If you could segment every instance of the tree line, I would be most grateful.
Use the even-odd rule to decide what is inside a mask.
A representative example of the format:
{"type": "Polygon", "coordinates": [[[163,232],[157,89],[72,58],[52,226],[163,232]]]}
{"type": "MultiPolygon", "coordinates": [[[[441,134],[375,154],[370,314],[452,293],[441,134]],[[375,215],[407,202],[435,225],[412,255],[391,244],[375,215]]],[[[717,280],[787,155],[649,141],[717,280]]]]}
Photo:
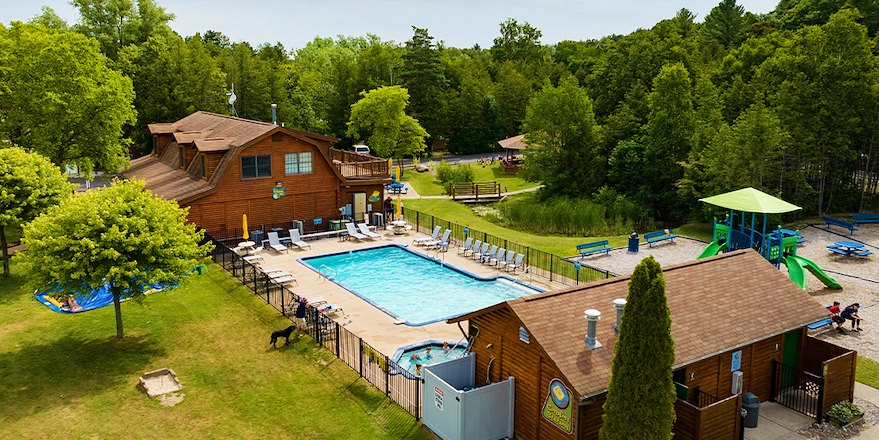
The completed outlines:
{"type": "MultiPolygon", "coordinates": [[[[234,84],[238,117],[271,121],[271,104],[278,104],[279,124],[339,136],[346,145],[388,127],[352,114],[352,107],[368,93],[405,99],[405,115],[398,104],[373,106],[390,110],[402,128],[391,130],[418,147],[413,151],[443,146],[456,153],[492,152],[500,139],[526,132],[530,148],[523,175],[546,184],[542,197],[590,198],[600,192],[617,194],[645,208],[652,218],[668,221],[705,216],[695,199],[750,185],[805,207],[808,213],[863,209],[877,189],[876,148],[879,82],[876,47],[879,8],[864,0],[782,0],[772,13],[759,15],[745,11],[735,0],[723,0],[701,20],[686,9],[648,29],[592,40],[542,44],[540,30],[512,18],[502,22],[491,47],[449,48],[423,28],[413,27],[412,39],[400,44],[373,36],[316,38],[295,51],[280,43],[255,46],[210,30],[183,38],[168,27],[173,15],[153,0],[73,0],[81,19],[68,25],[49,8],[29,22],[0,26],[0,131],[11,143],[46,154],[53,162],[113,170],[125,162],[125,151],[147,152],[151,142],[146,124],[177,120],[197,110],[231,114],[228,98],[234,84]]],[[[386,151],[395,151],[399,139],[389,142],[386,151]]]]}

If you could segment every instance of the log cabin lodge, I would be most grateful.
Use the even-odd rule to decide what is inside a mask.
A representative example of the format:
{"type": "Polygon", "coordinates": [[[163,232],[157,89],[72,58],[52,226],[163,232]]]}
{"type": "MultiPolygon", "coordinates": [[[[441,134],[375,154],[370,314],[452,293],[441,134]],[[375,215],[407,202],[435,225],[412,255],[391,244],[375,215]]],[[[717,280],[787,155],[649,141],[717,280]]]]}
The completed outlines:
{"type": "MultiPolygon", "coordinates": [[[[762,401],[774,401],[820,420],[832,404],[853,399],[856,353],[808,335],[806,325],[827,317],[826,309],[753,250],[742,250],[663,268],[675,346],[674,380],[677,392],[674,439],[738,439],[742,428],[742,392],[752,392],[762,401]]],[[[484,429],[495,417],[485,407],[502,412],[509,408],[510,418],[499,418],[501,436],[522,439],[598,439],[617,336],[616,316],[625,309],[620,300],[627,297],[629,277],[618,277],[585,285],[518,298],[453,319],[469,336],[474,360],[459,359],[426,368],[424,391],[424,421],[434,432],[448,432],[457,428],[443,425],[452,405],[470,405],[466,392],[455,386],[472,384],[478,389],[509,383],[509,388],[490,404],[460,409],[456,427],[484,429]],[[584,313],[589,308],[602,312],[595,326],[595,344],[589,344],[584,313]],[[445,408],[444,413],[431,403],[438,398],[445,408]]]]}
{"type": "Polygon", "coordinates": [[[199,111],[172,123],[148,124],[153,138],[153,149],[151,154],[133,160],[129,169],[122,173],[123,177],[144,179],[148,189],[158,196],[177,201],[180,205],[189,207],[188,219],[217,239],[242,237],[242,215],[246,214],[251,229],[292,228],[296,220],[303,222],[303,232],[325,231],[343,215],[358,221],[368,220],[370,211],[381,212],[383,186],[391,181],[387,160],[337,149],[330,146],[339,139],[310,132],[281,127],[274,124],[199,111]]]}

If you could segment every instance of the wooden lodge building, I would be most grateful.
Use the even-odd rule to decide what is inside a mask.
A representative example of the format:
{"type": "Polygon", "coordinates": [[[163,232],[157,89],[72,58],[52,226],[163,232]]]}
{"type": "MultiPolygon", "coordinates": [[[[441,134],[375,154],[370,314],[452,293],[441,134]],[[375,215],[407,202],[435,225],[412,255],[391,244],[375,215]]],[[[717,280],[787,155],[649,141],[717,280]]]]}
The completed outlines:
{"type": "MultiPolygon", "coordinates": [[[[761,401],[774,401],[819,419],[834,403],[853,399],[856,353],[808,335],[806,325],[827,317],[827,310],[753,250],[744,250],[663,268],[675,346],[674,379],[678,394],[674,431],[676,439],[738,439],[741,422],[741,392],[755,393],[761,401]]],[[[471,373],[477,388],[514,379],[512,431],[517,439],[598,439],[617,337],[614,300],[627,297],[629,277],[619,277],[571,288],[523,297],[449,320],[468,323],[475,361],[471,373]],[[601,313],[595,336],[601,347],[589,348],[584,341],[587,331],[585,309],[598,309],[601,313]],[[571,402],[564,409],[555,402],[571,402]]],[[[425,406],[433,410],[429,389],[425,388],[425,406]]],[[[503,411],[504,406],[495,404],[496,411],[503,411]]]]}
{"type": "Polygon", "coordinates": [[[281,127],[273,124],[199,111],[172,123],[149,124],[154,146],[152,153],[132,161],[130,168],[122,173],[126,178],[145,179],[147,188],[160,197],[176,200],[180,205],[189,207],[189,220],[219,239],[242,236],[242,215],[247,214],[249,228],[292,228],[295,220],[303,221],[304,232],[329,230],[330,221],[339,219],[341,214],[362,222],[371,211],[381,212],[383,184],[391,183],[387,160],[332,148],[338,139],[310,132],[281,127]]]}

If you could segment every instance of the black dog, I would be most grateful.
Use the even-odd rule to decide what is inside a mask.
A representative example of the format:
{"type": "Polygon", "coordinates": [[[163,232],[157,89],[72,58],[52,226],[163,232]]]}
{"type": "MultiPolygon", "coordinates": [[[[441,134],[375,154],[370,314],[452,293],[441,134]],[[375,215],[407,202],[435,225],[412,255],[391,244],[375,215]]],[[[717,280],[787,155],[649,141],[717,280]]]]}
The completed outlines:
{"type": "Polygon", "coordinates": [[[295,326],[291,326],[285,329],[272,332],[270,344],[276,348],[276,344],[277,340],[281,337],[285,337],[285,345],[289,345],[289,338],[291,334],[295,329],[295,326]]]}

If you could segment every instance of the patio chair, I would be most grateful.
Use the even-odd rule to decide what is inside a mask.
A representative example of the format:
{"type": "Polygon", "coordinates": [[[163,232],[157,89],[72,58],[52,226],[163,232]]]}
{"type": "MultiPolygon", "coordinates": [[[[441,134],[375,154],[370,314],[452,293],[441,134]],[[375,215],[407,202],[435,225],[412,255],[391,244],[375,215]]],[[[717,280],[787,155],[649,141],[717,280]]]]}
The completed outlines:
{"type": "Polygon", "coordinates": [[[323,305],[328,304],[328,302],[325,298],[321,297],[315,297],[309,300],[308,299],[308,304],[314,307],[319,307],[323,305]]]}
{"type": "Polygon", "coordinates": [[[429,241],[422,244],[424,247],[429,248],[437,247],[448,246],[448,241],[451,233],[451,229],[446,229],[441,239],[429,241]]]}
{"type": "Polygon", "coordinates": [[[302,240],[298,229],[290,229],[289,231],[291,242],[291,246],[295,246],[300,249],[310,248],[310,244],[302,240]]]}
{"type": "Polygon", "coordinates": [[[500,248],[497,253],[495,257],[488,260],[488,263],[491,264],[495,265],[496,267],[503,263],[506,255],[506,249],[504,248],[500,248]]]}
{"type": "Polygon", "coordinates": [[[376,240],[381,238],[381,235],[374,232],[370,231],[367,224],[365,223],[358,223],[357,226],[360,232],[364,235],[371,239],[376,240]]]}
{"type": "Polygon", "coordinates": [[[343,309],[339,306],[335,304],[327,303],[317,307],[318,311],[326,315],[332,315],[340,313],[344,314],[343,309]]]}
{"type": "Polygon", "coordinates": [[[263,257],[260,255],[248,255],[250,256],[246,256],[242,257],[243,260],[249,263],[254,264],[258,264],[263,261],[263,257]]]}
{"type": "Polygon", "coordinates": [[[474,260],[482,258],[482,256],[488,252],[490,244],[486,242],[484,244],[483,242],[481,248],[477,249],[473,249],[475,250],[471,256],[474,260]]]}
{"type": "Polygon", "coordinates": [[[472,247],[468,250],[464,252],[464,257],[468,257],[468,251],[470,254],[474,254],[479,251],[480,248],[482,244],[482,240],[476,240],[472,247]]]}
{"type": "Polygon", "coordinates": [[[466,254],[467,251],[471,250],[471,248],[473,241],[472,237],[468,237],[465,241],[465,243],[459,248],[458,253],[459,254],[466,254]]]}
{"type": "Polygon", "coordinates": [[[498,266],[503,267],[501,268],[505,269],[514,262],[515,254],[513,251],[509,250],[506,255],[506,259],[503,261],[498,260],[498,266]]]}
{"type": "Polygon", "coordinates": [[[423,245],[428,242],[435,241],[439,235],[439,234],[442,229],[440,226],[436,226],[433,231],[432,235],[429,237],[421,237],[414,240],[414,245],[423,245]]]}
{"type": "Polygon", "coordinates": [[[348,234],[349,237],[352,237],[359,241],[360,241],[364,240],[368,238],[367,236],[359,233],[355,228],[354,224],[350,223],[346,223],[346,227],[348,234]]]}
{"type": "Polygon", "coordinates": [[[485,263],[491,259],[495,257],[499,248],[497,245],[493,245],[487,253],[485,253],[481,254],[481,263],[485,263]]]}
{"type": "Polygon", "coordinates": [[[515,260],[511,263],[509,263],[505,266],[506,270],[510,271],[515,273],[515,270],[523,267],[523,265],[524,255],[520,253],[515,256],[515,260]]]}
{"type": "Polygon", "coordinates": [[[269,247],[278,252],[287,252],[288,248],[284,245],[280,243],[280,240],[277,232],[269,232],[267,235],[269,242],[269,247]]]}

